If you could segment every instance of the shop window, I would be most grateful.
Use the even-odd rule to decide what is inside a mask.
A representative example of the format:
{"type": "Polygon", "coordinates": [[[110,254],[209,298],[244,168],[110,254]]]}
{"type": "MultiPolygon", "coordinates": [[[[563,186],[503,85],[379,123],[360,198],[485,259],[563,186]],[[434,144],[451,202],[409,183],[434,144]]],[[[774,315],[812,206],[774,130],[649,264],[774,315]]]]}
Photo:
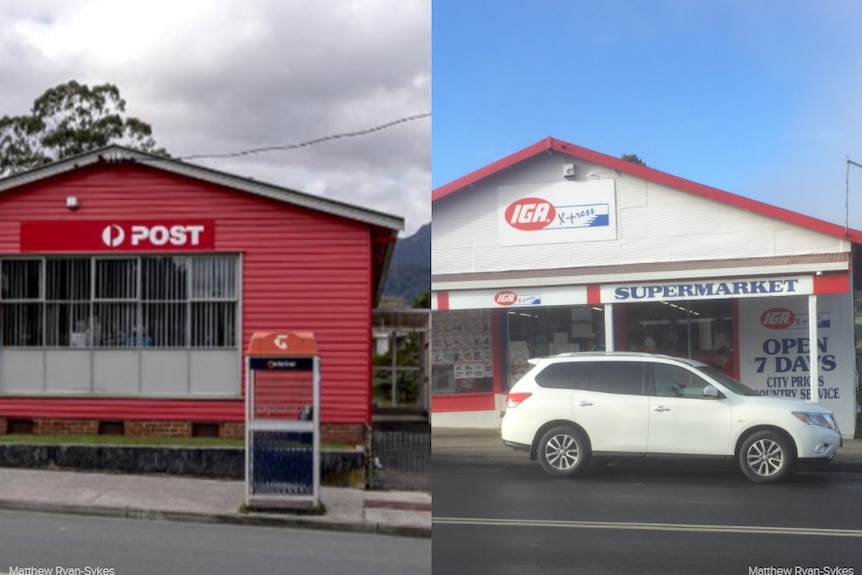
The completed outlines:
{"type": "Polygon", "coordinates": [[[236,348],[238,339],[237,308],[238,279],[237,258],[233,256],[185,256],[149,257],[129,258],[96,257],[0,259],[0,325],[3,346],[7,348],[39,347],[64,348],[236,348]]]}
{"type": "Polygon", "coordinates": [[[731,300],[701,300],[686,302],[652,302],[632,304],[625,307],[625,330],[626,346],[622,348],[632,351],[643,351],[693,359],[706,363],[728,374],[734,374],[732,345],[733,317],[731,300]]]}
{"type": "Polygon", "coordinates": [[[507,376],[503,383],[507,390],[531,368],[527,359],[570,352],[604,350],[604,313],[601,307],[577,306],[575,307],[521,308],[510,310],[506,313],[507,336],[506,345],[506,360],[507,376]]]}
{"type": "Polygon", "coordinates": [[[7,347],[36,347],[42,345],[43,335],[43,309],[41,305],[43,277],[42,261],[37,259],[21,259],[17,260],[3,261],[0,265],[0,313],[0,324],[2,331],[2,346],[7,347]]]}
{"type": "Polygon", "coordinates": [[[435,312],[432,317],[432,393],[439,394],[492,392],[494,371],[492,348],[491,315],[490,309],[457,311],[435,312]]]}

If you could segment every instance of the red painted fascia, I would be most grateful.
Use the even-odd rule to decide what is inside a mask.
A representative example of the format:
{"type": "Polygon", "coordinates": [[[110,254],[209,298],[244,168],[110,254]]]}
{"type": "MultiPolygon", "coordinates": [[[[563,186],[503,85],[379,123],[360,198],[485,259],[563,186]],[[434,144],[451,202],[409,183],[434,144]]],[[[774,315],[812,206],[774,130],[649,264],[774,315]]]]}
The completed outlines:
{"type": "Polygon", "coordinates": [[[528,147],[433,190],[431,201],[435,201],[474,184],[483,179],[543,152],[554,151],[683,191],[722,203],[786,222],[818,232],[848,240],[857,243],[862,243],[862,231],[846,229],[842,226],[704,185],[566,142],[548,137],[528,147]]]}
{"type": "Polygon", "coordinates": [[[532,157],[540,153],[551,149],[552,138],[548,137],[540,142],[514,153],[440,187],[436,189],[432,190],[432,202],[437,200],[463,188],[470,186],[478,181],[532,157]]]}

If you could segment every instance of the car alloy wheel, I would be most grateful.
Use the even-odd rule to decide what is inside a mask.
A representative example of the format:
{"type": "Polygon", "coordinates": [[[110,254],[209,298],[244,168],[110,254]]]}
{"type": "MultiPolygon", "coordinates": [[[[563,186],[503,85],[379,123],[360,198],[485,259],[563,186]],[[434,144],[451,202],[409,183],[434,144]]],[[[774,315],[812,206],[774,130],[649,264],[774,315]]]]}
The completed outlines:
{"type": "Polygon", "coordinates": [[[579,431],[571,427],[563,426],[558,426],[547,431],[542,437],[539,443],[539,459],[544,470],[549,474],[560,477],[568,477],[576,475],[586,467],[590,458],[590,450],[585,436],[579,431]]]}
{"type": "Polygon", "coordinates": [[[743,444],[740,454],[740,465],[745,475],[753,481],[761,483],[777,482],[783,479],[792,471],[794,455],[789,442],[780,434],[770,431],[763,431],[751,435],[743,444]]]}

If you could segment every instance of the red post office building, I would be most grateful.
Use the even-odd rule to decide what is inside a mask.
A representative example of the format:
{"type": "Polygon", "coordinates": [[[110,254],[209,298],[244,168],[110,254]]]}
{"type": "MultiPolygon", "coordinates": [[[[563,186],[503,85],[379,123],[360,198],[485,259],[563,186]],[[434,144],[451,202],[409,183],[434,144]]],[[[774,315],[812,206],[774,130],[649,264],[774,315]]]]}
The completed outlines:
{"type": "Polygon", "coordinates": [[[432,268],[433,347],[432,374],[432,426],[497,427],[504,413],[506,392],[529,367],[529,357],[587,350],[638,350],[694,358],[716,366],[763,394],[816,400],[834,411],[846,437],[855,434],[856,400],[853,274],[862,233],[700,184],[549,137],[433,191],[432,268]]]}
{"type": "Polygon", "coordinates": [[[322,362],[322,417],[325,439],[361,442],[371,418],[372,311],[380,295],[392,249],[404,222],[401,218],[173,160],[114,146],[0,180],[0,432],[168,434],[240,436],[244,419],[243,355],[251,333],[273,329],[314,332],[322,362]]]}

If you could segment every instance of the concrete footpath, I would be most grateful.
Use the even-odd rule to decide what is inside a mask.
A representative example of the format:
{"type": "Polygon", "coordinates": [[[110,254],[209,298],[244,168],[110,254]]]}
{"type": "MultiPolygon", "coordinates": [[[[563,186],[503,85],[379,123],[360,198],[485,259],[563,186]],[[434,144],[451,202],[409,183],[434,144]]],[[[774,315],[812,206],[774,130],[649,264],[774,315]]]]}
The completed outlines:
{"type": "MultiPolygon", "coordinates": [[[[528,458],[525,452],[517,451],[503,445],[500,438],[500,431],[496,429],[446,428],[432,428],[432,450],[433,454],[463,455],[475,458],[527,462],[528,458]]],[[[826,467],[825,471],[862,473],[862,439],[845,439],[844,444],[838,451],[832,462],[826,467]]]]}
{"type": "Polygon", "coordinates": [[[368,491],[351,488],[321,487],[321,500],[326,512],[320,515],[285,513],[242,512],[245,490],[243,481],[214,480],[160,475],[128,475],[66,471],[0,468],[0,509],[92,515],[154,520],[167,520],[346,531],[400,536],[431,537],[431,493],[416,492],[368,491]]]}

